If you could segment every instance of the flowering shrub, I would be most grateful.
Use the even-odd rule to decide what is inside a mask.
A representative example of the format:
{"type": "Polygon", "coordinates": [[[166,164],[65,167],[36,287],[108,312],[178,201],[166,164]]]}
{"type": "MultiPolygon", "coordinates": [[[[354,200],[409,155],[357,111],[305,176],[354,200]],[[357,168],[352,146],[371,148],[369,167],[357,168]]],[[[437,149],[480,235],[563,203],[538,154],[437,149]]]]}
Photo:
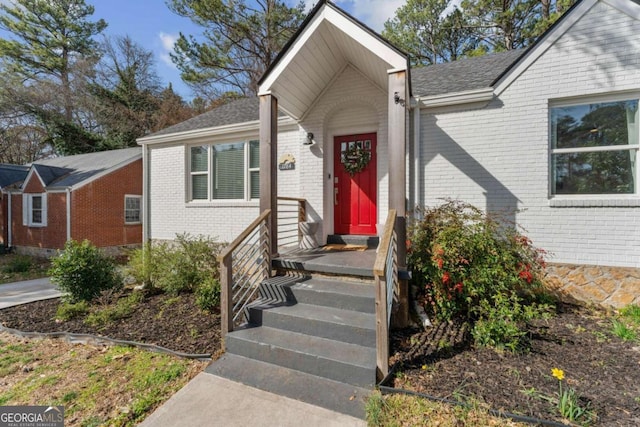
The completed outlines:
{"type": "Polygon", "coordinates": [[[517,323],[535,314],[536,310],[523,309],[521,305],[542,290],[542,272],[544,268],[544,251],[535,248],[529,239],[516,228],[487,215],[471,205],[458,201],[448,201],[438,207],[423,210],[422,220],[413,223],[410,232],[409,263],[413,276],[413,285],[419,288],[426,310],[443,321],[462,316],[472,323],[480,322],[485,333],[474,334],[477,343],[499,343],[503,338],[491,336],[492,331],[511,331],[506,335],[513,336],[518,341],[517,323]],[[487,323],[500,319],[501,325],[487,323]],[[505,320],[503,313],[511,314],[505,320]]]}

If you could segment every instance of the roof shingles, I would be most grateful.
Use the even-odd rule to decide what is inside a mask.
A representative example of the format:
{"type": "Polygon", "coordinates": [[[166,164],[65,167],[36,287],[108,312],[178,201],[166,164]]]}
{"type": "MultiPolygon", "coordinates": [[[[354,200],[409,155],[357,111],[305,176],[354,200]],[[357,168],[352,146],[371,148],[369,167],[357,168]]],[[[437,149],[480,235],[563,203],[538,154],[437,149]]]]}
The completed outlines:
{"type": "MultiPolygon", "coordinates": [[[[411,77],[413,95],[421,97],[447,94],[491,87],[495,80],[516,61],[524,50],[511,51],[471,58],[466,58],[452,62],[411,69],[411,77]]],[[[185,121],[164,129],[148,136],[154,137],[248,122],[259,120],[259,101],[257,97],[236,100],[228,103],[185,121]]]]}

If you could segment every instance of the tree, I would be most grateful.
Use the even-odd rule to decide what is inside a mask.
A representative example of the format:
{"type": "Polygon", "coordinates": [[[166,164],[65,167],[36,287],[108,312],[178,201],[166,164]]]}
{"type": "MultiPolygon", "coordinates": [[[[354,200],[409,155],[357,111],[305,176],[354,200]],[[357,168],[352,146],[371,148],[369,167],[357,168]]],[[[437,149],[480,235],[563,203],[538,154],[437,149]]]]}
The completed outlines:
{"type": "Polygon", "coordinates": [[[154,113],[154,123],[152,131],[158,131],[167,127],[186,120],[192,117],[197,113],[205,112],[203,105],[201,111],[196,110],[198,104],[202,101],[201,98],[194,99],[196,108],[186,104],[180,95],[174,92],[171,84],[160,93],[158,101],[159,101],[158,109],[154,113]]]}
{"type": "Polygon", "coordinates": [[[406,4],[399,8],[393,18],[385,23],[382,35],[390,41],[410,54],[412,65],[426,65],[456,60],[467,50],[473,47],[471,43],[471,32],[467,26],[465,15],[456,7],[449,14],[445,14],[452,0],[408,0],[406,4]]]}
{"type": "Polygon", "coordinates": [[[100,139],[84,128],[81,118],[75,115],[77,105],[73,88],[83,84],[84,72],[92,68],[86,65],[94,63],[97,59],[97,45],[93,37],[103,31],[107,24],[102,20],[93,22],[88,19],[94,12],[93,6],[86,5],[84,0],[14,0],[13,2],[0,4],[0,28],[11,33],[11,39],[0,39],[0,57],[4,63],[6,70],[23,79],[25,85],[44,84],[55,87],[48,102],[44,104],[28,103],[25,109],[35,118],[42,122],[50,140],[61,153],[72,153],[93,150],[100,139]]]}
{"type": "Polygon", "coordinates": [[[541,18],[542,5],[540,0],[463,0],[462,7],[469,20],[469,25],[474,31],[474,36],[478,44],[487,45],[489,51],[499,51],[515,49],[526,46],[532,42],[536,36],[534,29],[541,18]]]}
{"type": "Polygon", "coordinates": [[[2,72],[0,76],[0,85],[3,89],[0,93],[0,163],[21,164],[29,163],[46,156],[51,150],[46,143],[46,134],[44,130],[35,120],[22,110],[16,100],[16,94],[29,90],[22,85],[22,81],[10,73],[2,72]]]}
{"type": "Polygon", "coordinates": [[[189,18],[195,23],[205,28],[202,41],[193,36],[180,35],[176,43],[172,59],[181,72],[182,79],[201,95],[215,100],[221,92],[234,91],[244,96],[257,94],[258,81],[280,51],[302,22],[304,15],[303,3],[295,7],[288,7],[283,0],[167,0],[169,8],[177,14],[189,18]]]}
{"type": "Polygon", "coordinates": [[[99,64],[95,80],[89,87],[95,98],[95,116],[104,139],[103,146],[110,149],[135,146],[137,138],[146,134],[154,128],[154,119],[160,103],[159,96],[161,89],[160,79],[156,71],[152,52],[146,50],[127,36],[105,38],[101,45],[102,58],[99,64]]]}

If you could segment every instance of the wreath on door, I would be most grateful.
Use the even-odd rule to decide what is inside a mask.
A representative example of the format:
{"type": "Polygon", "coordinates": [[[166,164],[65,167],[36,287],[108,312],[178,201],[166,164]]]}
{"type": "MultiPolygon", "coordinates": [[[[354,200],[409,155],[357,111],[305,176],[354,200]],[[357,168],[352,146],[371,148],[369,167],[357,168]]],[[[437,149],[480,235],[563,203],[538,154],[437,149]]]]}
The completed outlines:
{"type": "Polygon", "coordinates": [[[367,150],[357,144],[353,144],[344,151],[342,155],[342,163],[345,170],[350,176],[353,176],[365,169],[371,159],[371,153],[367,150]]]}

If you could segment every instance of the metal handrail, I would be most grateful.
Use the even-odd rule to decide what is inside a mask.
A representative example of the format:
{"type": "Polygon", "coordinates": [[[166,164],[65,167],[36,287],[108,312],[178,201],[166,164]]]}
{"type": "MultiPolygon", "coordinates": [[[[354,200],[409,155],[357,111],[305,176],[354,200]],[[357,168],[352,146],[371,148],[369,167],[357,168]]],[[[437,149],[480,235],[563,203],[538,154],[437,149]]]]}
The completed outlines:
{"type": "Polygon", "coordinates": [[[278,246],[297,246],[302,238],[298,223],[306,221],[307,214],[306,209],[307,200],[303,198],[278,196],[278,246]]]}
{"type": "Polygon", "coordinates": [[[233,330],[236,323],[243,314],[248,304],[252,302],[258,291],[260,283],[271,275],[270,242],[269,225],[272,211],[268,209],[263,212],[230,244],[224,249],[218,257],[220,268],[221,300],[221,322],[223,338],[229,332],[233,330]]]}
{"type": "Polygon", "coordinates": [[[396,209],[389,210],[377,256],[374,265],[374,274],[376,290],[376,343],[377,375],[378,379],[385,378],[389,371],[389,334],[391,315],[393,303],[397,299],[399,283],[398,278],[397,237],[395,230],[397,215],[396,209]]]}

